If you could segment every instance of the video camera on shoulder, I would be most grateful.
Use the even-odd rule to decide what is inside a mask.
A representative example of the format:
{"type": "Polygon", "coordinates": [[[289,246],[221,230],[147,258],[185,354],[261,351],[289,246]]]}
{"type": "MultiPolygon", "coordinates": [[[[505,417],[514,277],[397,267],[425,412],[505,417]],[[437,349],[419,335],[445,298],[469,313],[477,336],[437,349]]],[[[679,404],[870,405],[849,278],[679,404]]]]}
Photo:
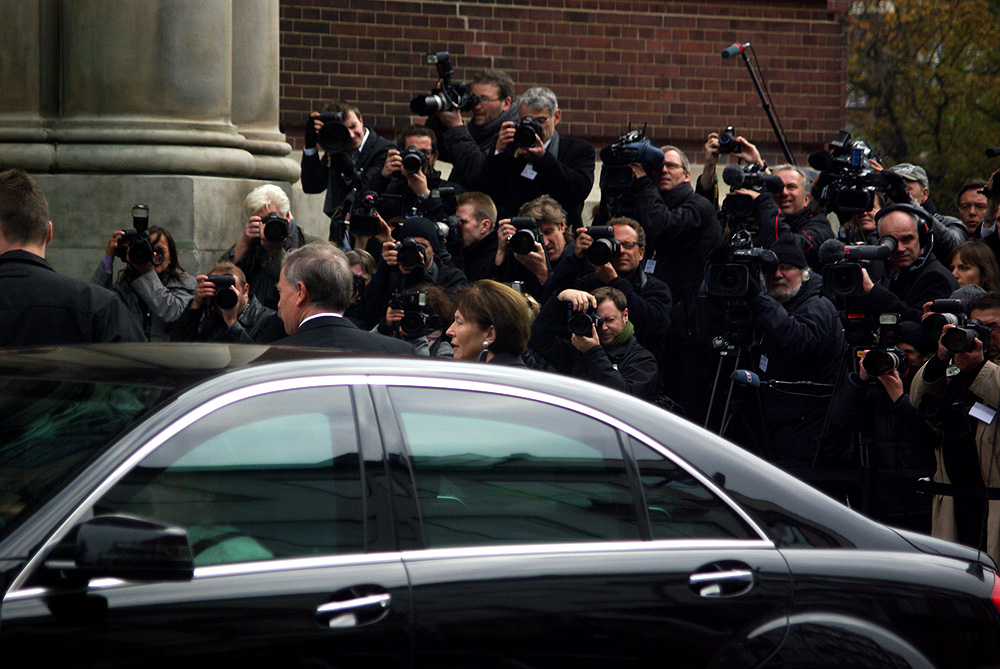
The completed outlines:
{"type": "Polygon", "coordinates": [[[900,332],[899,315],[894,313],[884,313],[879,316],[879,327],[877,333],[877,341],[860,362],[874,383],[875,377],[890,373],[895,369],[901,377],[905,376],[909,367],[909,360],[905,352],[898,347],[900,339],[900,332]]]}
{"type": "MultiPolygon", "coordinates": [[[[723,180],[732,190],[745,189],[761,193],[777,194],[783,191],[784,184],[779,176],[767,173],[757,165],[742,166],[731,163],[723,171],[723,180]]],[[[720,213],[723,225],[728,226],[730,230],[745,230],[753,234],[760,230],[760,222],[756,220],[753,196],[743,193],[730,192],[723,200],[720,213]]]]}
{"type": "Polygon", "coordinates": [[[424,310],[427,305],[428,295],[426,291],[419,290],[399,291],[394,292],[388,303],[389,308],[403,311],[404,313],[397,325],[397,331],[406,337],[413,337],[425,334],[429,331],[440,328],[440,318],[426,314],[424,310]]]}
{"type": "Polygon", "coordinates": [[[599,333],[604,321],[603,317],[597,315],[595,308],[591,307],[587,312],[573,312],[568,316],[567,326],[571,334],[573,334],[583,337],[589,337],[595,328],[599,333]]]}
{"type": "Polygon", "coordinates": [[[221,309],[231,309],[237,306],[238,300],[238,295],[234,290],[236,283],[235,276],[229,274],[209,275],[205,281],[213,283],[216,291],[212,301],[221,309]]]}
{"type": "Polygon", "coordinates": [[[116,257],[134,266],[142,266],[153,263],[154,251],[148,230],[149,208],[143,204],[135,204],[132,209],[133,229],[124,231],[117,241],[115,252],[116,257]]]}
{"type": "Polygon", "coordinates": [[[621,249],[621,245],[619,241],[615,239],[613,226],[592,225],[587,230],[587,234],[595,240],[586,250],[587,261],[591,264],[597,266],[602,266],[610,262],[621,249]]]}
{"type": "Polygon", "coordinates": [[[823,266],[823,292],[835,302],[839,299],[857,297],[863,295],[863,278],[862,269],[867,270],[873,282],[879,281],[882,276],[882,264],[878,262],[889,258],[898,245],[897,240],[890,236],[884,236],[875,244],[846,244],[840,240],[832,239],[825,241],[821,246],[818,253],[820,262],[823,266]]]}
{"type": "Polygon", "coordinates": [[[412,113],[421,116],[429,116],[439,111],[469,111],[478,104],[478,97],[472,94],[469,82],[453,82],[451,78],[454,72],[449,53],[445,52],[427,53],[426,62],[436,66],[438,76],[441,81],[441,87],[433,89],[428,96],[418,95],[411,100],[410,107],[412,113]]]}
{"type": "Polygon", "coordinates": [[[534,251],[536,243],[540,243],[542,238],[535,219],[531,217],[514,217],[509,221],[517,230],[507,238],[507,243],[512,252],[519,255],[526,255],[534,251]]]}
{"type": "Polygon", "coordinates": [[[853,215],[868,212],[874,207],[875,191],[886,189],[887,183],[884,177],[872,169],[871,162],[873,155],[872,149],[862,140],[852,140],[850,132],[842,130],[834,140],[830,142],[828,151],[817,151],[809,155],[808,161],[810,166],[822,172],[815,185],[813,191],[827,211],[835,212],[841,220],[845,221],[853,215]]]}
{"type": "Polygon", "coordinates": [[[665,160],[663,152],[652,144],[646,136],[644,129],[630,129],[615,142],[600,149],[600,157],[603,164],[601,172],[600,185],[601,190],[630,190],[635,180],[630,164],[639,163],[648,174],[652,175],[662,170],[665,160]]]}

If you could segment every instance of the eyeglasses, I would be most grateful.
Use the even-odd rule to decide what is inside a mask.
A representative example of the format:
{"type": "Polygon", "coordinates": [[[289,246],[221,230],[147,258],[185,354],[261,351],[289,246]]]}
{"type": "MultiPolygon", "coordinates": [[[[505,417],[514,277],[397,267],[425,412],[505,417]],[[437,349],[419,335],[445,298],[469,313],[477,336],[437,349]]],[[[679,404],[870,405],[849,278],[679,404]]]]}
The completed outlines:
{"type": "MultiPolygon", "coordinates": [[[[531,116],[532,120],[540,125],[544,125],[549,119],[549,117],[537,117],[531,116]]],[[[522,117],[521,121],[525,120],[522,117]]]]}
{"type": "Polygon", "coordinates": [[[664,168],[669,170],[682,169],[683,165],[675,163],[670,162],[666,162],[665,164],[664,162],[664,168]]]}
{"type": "Polygon", "coordinates": [[[631,250],[639,246],[638,242],[626,241],[621,241],[620,244],[623,249],[627,250],[631,250]]]}

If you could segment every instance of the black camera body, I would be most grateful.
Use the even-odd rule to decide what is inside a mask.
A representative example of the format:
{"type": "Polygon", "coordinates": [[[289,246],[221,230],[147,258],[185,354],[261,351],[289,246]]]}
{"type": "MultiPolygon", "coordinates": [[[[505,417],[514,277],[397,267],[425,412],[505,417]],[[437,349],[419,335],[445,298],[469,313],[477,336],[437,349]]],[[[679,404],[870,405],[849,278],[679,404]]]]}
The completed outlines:
{"type": "Polygon", "coordinates": [[[426,155],[421,150],[414,146],[409,146],[402,153],[402,169],[406,172],[413,174],[419,173],[423,169],[427,163],[426,155]]]}
{"type": "Polygon", "coordinates": [[[536,136],[541,139],[542,135],[542,130],[541,125],[530,116],[527,116],[515,125],[514,130],[513,145],[519,149],[528,149],[536,146],[536,136]]]}
{"type": "Polygon", "coordinates": [[[148,230],[148,219],[149,211],[147,205],[137,204],[132,208],[133,229],[124,231],[117,241],[115,252],[116,257],[134,266],[142,266],[153,263],[154,251],[148,230]]]}
{"type": "Polygon", "coordinates": [[[890,373],[894,370],[898,371],[901,377],[905,376],[909,367],[909,360],[905,352],[898,347],[900,339],[900,332],[899,315],[894,313],[887,313],[879,315],[879,327],[877,333],[877,340],[875,346],[869,349],[861,364],[870,377],[870,382],[876,382],[875,377],[890,373]]]}
{"type": "Polygon", "coordinates": [[[975,339],[979,339],[985,352],[989,345],[991,330],[990,326],[983,323],[977,319],[968,319],[964,324],[947,330],[941,337],[941,342],[952,355],[972,351],[975,346],[975,339]]]}
{"type": "Polygon", "coordinates": [[[350,132],[344,123],[344,113],[326,111],[319,114],[318,118],[323,124],[317,134],[317,144],[327,152],[334,153],[345,151],[349,147],[351,139],[350,132]]]}
{"type": "Polygon", "coordinates": [[[573,334],[583,337],[590,337],[594,328],[599,332],[603,324],[604,318],[596,314],[596,309],[592,308],[585,312],[573,312],[568,316],[567,326],[571,334],[573,334]]]}
{"type": "Polygon", "coordinates": [[[631,163],[640,163],[647,174],[651,175],[661,170],[665,161],[663,152],[652,144],[650,140],[646,138],[644,129],[632,129],[623,135],[614,143],[601,148],[600,157],[603,163],[600,184],[601,190],[630,190],[635,180],[631,167],[631,163]]]}
{"type": "Polygon", "coordinates": [[[829,145],[829,151],[817,151],[809,156],[809,165],[822,172],[812,191],[828,211],[836,212],[841,220],[847,220],[850,216],[870,211],[874,205],[875,191],[887,189],[887,182],[883,176],[872,169],[871,162],[873,155],[872,149],[862,140],[852,140],[849,132],[843,129],[829,145]]]}
{"type": "Polygon", "coordinates": [[[371,191],[355,196],[350,209],[349,225],[351,232],[358,236],[371,237],[378,235],[381,228],[381,223],[377,214],[377,206],[380,200],[378,192],[371,191]]]}
{"type": "Polygon", "coordinates": [[[932,301],[929,314],[921,322],[925,335],[937,341],[941,336],[943,327],[948,324],[963,326],[968,319],[968,304],[965,300],[957,299],[938,299],[932,301]]]}
{"type": "Polygon", "coordinates": [[[287,219],[277,212],[271,212],[261,219],[261,223],[263,227],[263,232],[264,238],[273,243],[278,244],[283,243],[289,237],[289,227],[287,219]]]}
{"type": "Polygon", "coordinates": [[[737,141],[733,126],[729,126],[718,135],[719,146],[719,153],[725,155],[740,151],[739,143],[737,141]]]}
{"type": "Polygon", "coordinates": [[[535,244],[541,242],[541,235],[537,225],[537,221],[531,217],[513,217],[510,222],[516,229],[516,232],[511,235],[507,238],[508,245],[512,252],[519,255],[525,255],[535,251],[535,244]]]}
{"type": "MultiPolygon", "coordinates": [[[[767,173],[757,165],[742,166],[731,164],[723,170],[723,181],[733,190],[746,189],[761,193],[777,194],[783,190],[784,184],[779,176],[767,173]]],[[[759,232],[760,224],[756,219],[754,211],[754,199],[750,194],[730,192],[723,201],[720,213],[721,222],[732,230],[743,229],[751,233],[759,232]]]]}
{"type": "Polygon", "coordinates": [[[440,327],[439,319],[434,316],[430,316],[424,312],[427,302],[428,295],[426,291],[415,290],[413,291],[398,291],[394,292],[388,303],[389,308],[403,311],[404,313],[397,325],[398,331],[406,337],[413,337],[425,334],[429,331],[440,327]]]}
{"type": "Polygon", "coordinates": [[[587,261],[591,264],[597,266],[602,266],[610,262],[621,249],[621,245],[619,241],[615,239],[613,226],[592,225],[587,230],[587,234],[595,240],[586,250],[587,261]]]}
{"type": "Polygon", "coordinates": [[[235,276],[228,274],[212,275],[207,277],[207,281],[213,283],[216,291],[213,300],[216,305],[221,309],[233,309],[238,303],[238,296],[236,292],[230,288],[235,288],[236,283],[235,276]]]}
{"type": "Polygon", "coordinates": [[[730,262],[712,264],[708,267],[707,292],[710,297],[731,299],[736,298],[746,298],[749,291],[751,272],[755,278],[761,277],[765,266],[769,267],[777,264],[777,257],[774,252],[768,249],[756,248],[734,248],[731,253],[730,262]]]}
{"type": "Polygon", "coordinates": [[[441,87],[433,89],[430,95],[426,96],[420,95],[413,98],[410,103],[411,112],[416,115],[429,116],[439,111],[469,111],[478,104],[478,98],[471,94],[471,88],[469,82],[453,82],[451,78],[454,72],[449,53],[445,52],[427,53],[427,63],[436,65],[438,77],[441,81],[441,87]]]}
{"type": "Polygon", "coordinates": [[[424,253],[425,249],[423,244],[412,237],[407,237],[393,247],[397,252],[397,260],[399,265],[402,269],[411,270],[424,264],[424,253]]]}

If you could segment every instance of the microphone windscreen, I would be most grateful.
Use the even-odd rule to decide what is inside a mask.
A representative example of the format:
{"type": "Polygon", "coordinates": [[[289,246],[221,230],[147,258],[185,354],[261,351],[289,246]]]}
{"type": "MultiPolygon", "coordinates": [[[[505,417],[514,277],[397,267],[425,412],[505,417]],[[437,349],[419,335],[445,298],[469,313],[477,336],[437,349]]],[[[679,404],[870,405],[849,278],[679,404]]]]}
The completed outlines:
{"type": "Polygon", "coordinates": [[[739,188],[744,183],[744,172],[741,166],[734,164],[729,164],[723,171],[723,181],[733,189],[739,188]]]}
{"type": "Polygon", "coordinates": [[[828,171],[832,166],[832,157],[830,153],[826,151],[820,150],[810,154],[808,158],[808,162],[811,167],[819,171],[828,171]]]}
{"type": "Polygon", "coordinates": [[[730,379],[738,384],[755,388],[760,388],[760,380],[757,374],[748,370],[738,369],[731,374],[730,379]]]}
{"type": "Polygon", "coordinates": [[[822,244],[818,252],[820,263],[824,265],[837,262],[843,258],[845,254],[845,247],[843,243],[836,239],[829,239],[822,244]]]}
{"type": "Polygon", "coordinates": [[[1000,146],[995,146],[985,149],[985,156],[992,158],[1000,156],[1000,146]]]}
{"type": "Polygon", "coordinates": [[[742,51],[742,46],[739,44],[733,44],[725,49],[721,52],[722,58],[726,59],[736,55],[739,55],[742,51]]]}

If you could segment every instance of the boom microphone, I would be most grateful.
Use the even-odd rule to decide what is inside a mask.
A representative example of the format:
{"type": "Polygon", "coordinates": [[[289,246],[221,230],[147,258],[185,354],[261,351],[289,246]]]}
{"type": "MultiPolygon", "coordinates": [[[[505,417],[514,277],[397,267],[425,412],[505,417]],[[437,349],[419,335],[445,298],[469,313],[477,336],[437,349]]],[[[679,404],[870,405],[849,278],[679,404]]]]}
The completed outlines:
{"type": "Polygon", "coordinates": [[[744,49],[749,47],[751,43],[740,44],[735,42],[734,44],[721,51],[722,58],[726,59],[743,53],[744,49]]]}
{"type": "Polygon", "coordinates": [[[760,388],[760,380],[757,374],[749,370],[737,369],[731,374],[730,379],[740,385],[756,388],[760,388]]]}
{"type": "Polygon", "coordinates": [[[849,261],[874,260],[884,260],[889,258],[897,246],[897,240],[889,235],[881,237],[877,245],[846,245],[841,241],[834,239],[827,240],[821,246],[818,253],[821,264],[825,265],[845,259],[849,261]]]}

